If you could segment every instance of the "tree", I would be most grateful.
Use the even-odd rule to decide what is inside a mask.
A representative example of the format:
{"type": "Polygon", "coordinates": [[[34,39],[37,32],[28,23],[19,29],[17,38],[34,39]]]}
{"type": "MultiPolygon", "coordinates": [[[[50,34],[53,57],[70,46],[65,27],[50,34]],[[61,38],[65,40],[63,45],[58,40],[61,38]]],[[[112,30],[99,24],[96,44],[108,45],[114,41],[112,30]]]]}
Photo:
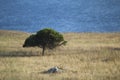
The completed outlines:
{"type": "Polygon", "coordinates": [[[64,40],[63,35],[58,32],[54,30],[49,28],[44,28],[46,29],[43,29],[39,31],[35,34],[34,35],[30,35],[25,41],[23,47],[35,47],[36,46],[42,48],[42,54],[44,57],[45,50],[48,49],[53,49],[59,46],[64,45],[68,42],[64,40]]]}

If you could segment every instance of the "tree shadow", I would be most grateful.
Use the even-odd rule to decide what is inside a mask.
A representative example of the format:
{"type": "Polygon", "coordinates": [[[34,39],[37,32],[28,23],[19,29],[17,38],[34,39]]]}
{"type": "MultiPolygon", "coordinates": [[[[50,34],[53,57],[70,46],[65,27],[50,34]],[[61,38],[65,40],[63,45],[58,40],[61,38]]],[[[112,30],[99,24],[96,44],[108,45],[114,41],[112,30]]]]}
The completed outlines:
{"type": "Polygon", "coordinates": [[[120,51],[120,48],[113,48],[113,50],[115,50],[120,51]]]}
{"type": "Polygon", "coordinates": [[[24,51],[13,51],[9,52],[0,52],[0,57],[30,57],[37,56],[41,56],[41,54],[36,52],[32,52],[24,51]]]}
{"type": "Polygon", "coordinates": [[[120,48],[118,47],[110,47],[107,49],[118,51],[120,51],[120,48]]]}

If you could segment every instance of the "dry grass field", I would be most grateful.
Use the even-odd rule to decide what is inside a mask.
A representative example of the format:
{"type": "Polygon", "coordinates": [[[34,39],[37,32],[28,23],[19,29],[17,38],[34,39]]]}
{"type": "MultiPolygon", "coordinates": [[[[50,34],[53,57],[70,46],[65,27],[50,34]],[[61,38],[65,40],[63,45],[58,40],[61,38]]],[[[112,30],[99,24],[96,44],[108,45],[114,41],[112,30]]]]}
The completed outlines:
{"type": "Polygon", "coordinates": [[[66,46],[62,46],[51,51],[52,50],[47,50],[45,56],[41,56],[41,49],[36,47],[34,48],[22,48],[24,41],[30,34],[30,33],[19,32],[15,31],[8,31],[0,30],[0,80],[120,80],[120,33],[63,33],[64,37],[68,42],[66,46]],[[63,69],[63,72],[61,73],[49,74],[45,74],[41,72],[45,71],[54,66],[57,66],[63,69]]]}

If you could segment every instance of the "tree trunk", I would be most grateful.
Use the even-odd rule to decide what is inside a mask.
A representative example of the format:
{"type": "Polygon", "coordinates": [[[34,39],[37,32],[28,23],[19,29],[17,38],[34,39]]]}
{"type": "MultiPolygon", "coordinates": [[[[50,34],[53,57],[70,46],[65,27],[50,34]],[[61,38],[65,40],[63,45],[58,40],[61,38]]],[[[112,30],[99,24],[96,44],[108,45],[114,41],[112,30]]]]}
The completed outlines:
{"type": "Polygon", "coordinates": [[[44,56],[45,49],[45,45],[44,47],[43,45],[42,56],[44,56]]]}

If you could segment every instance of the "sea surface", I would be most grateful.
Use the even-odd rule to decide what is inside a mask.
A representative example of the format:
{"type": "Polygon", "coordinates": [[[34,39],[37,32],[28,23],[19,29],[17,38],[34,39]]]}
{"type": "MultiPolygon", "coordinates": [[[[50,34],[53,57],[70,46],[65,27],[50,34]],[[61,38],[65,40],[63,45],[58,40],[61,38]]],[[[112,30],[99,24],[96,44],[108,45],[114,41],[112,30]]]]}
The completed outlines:
{"type": "Polygon", "coordinates": [[[0,29],[11,30],[16,30],[28,32],[35,32],[39,30],[47,27],[48,28],[52,28],[60,32],[120,32],[120,0],[0,0],[0,29]]]}

